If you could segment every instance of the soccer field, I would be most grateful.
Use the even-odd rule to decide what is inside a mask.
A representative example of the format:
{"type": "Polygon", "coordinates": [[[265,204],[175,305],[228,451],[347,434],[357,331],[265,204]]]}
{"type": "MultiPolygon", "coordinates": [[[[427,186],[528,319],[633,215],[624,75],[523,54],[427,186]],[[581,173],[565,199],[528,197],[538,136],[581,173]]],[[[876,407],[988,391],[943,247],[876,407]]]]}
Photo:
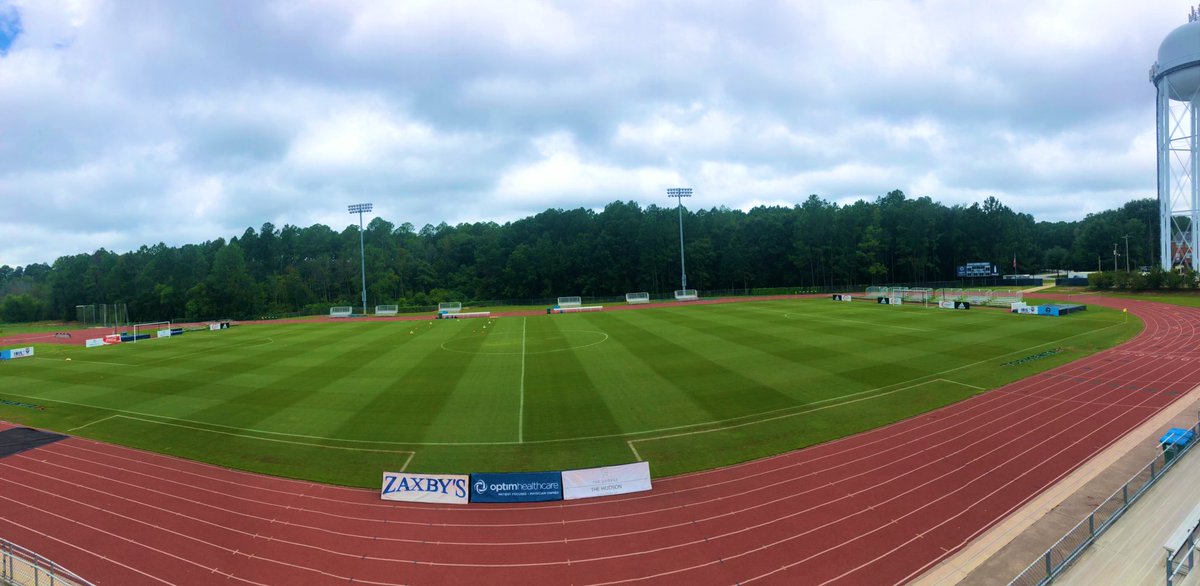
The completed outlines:
{"type": "Polygon", "coordinates": [[[826,441],[916,415],[1114,345],[1141,330],[1140,321],[1100,307],[1062,318],[1019,316],[992,309],[956,311],[811,299],[749,302],[493,319],[262,324],[94,349],[39,344],[35,358],[0,363],[0,419],[249,470],[349,485],[378,486],[381,471],[467,472],[574,468],[648,460],[657,476],[729,464],[826,441]]]}

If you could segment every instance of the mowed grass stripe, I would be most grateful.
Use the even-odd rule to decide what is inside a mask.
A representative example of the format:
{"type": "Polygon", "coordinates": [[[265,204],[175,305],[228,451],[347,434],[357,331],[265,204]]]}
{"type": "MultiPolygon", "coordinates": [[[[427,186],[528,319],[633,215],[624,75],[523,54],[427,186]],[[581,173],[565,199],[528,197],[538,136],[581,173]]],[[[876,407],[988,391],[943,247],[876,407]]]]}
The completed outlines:
{"type": "Polygon", "coordinates": [[[496,343],[508,348],[507,342],[520,339],[521,319],[504,319],[496,320],[468,319],[463,320],[447,320],[434,326],[434,330],[444,329],[457,331],[446,343],[458,348],[476,348],[476,354],[448,351],[439,346],[416,370],[424,374],[429,393],[441,392],[436,410],[422,414],[416,409],[407,417],[417,417],[425,427],[415,439],[427,443],[466,442],[516,442],[518,431],[520,354],[488,352],[496,343]]]}
{"type": "Polygon", "coordinates": [[[532,441],[624,433],[606,400],[607,389],[598,386],[583,364],[596,359],[589,347],[574,349],[571,342],[574,338],[563,332],[594,327],[580,315],[541,316],[527,321],[526,339],[542,341],[547,350],[560,350],[526,354],[524,439],[532,441]],[[561,341],[560,348],[553,348],[553,341],[561,341]]]}

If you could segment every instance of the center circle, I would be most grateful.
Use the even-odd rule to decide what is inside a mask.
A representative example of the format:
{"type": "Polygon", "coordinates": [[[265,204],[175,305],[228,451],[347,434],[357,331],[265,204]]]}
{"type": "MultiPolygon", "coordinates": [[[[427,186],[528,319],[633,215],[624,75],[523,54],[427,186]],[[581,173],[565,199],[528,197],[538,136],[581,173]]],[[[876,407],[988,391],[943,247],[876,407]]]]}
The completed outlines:
{"type": "Polygon", "coordinates": [[[600,344],[610,339],[607,333],[591,330],[560,330],[546,334],[510,332],[506,333],[480,333],[459,337],[442,343],[441,348],[448,351],[469,354],[515,355],[526,354],[540,354],[575,350],[600,344]]]}

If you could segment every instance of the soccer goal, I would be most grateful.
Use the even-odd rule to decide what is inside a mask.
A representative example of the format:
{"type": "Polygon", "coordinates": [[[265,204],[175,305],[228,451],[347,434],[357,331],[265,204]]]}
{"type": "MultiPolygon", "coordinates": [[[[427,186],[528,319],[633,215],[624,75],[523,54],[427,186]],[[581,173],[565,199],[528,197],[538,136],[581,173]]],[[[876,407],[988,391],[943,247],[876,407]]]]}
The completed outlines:
{"type": "Polygon", "coordinates": [[[352,316],[353,312],[353,306],[334,306],[330,308],[330,317],[339,318],[348,318],[352,316]]]}
{"type": "Polygon", "coordinates": [[[693,289],[685,289],[683,290],[677,290],[674,292],[674,296],[677,301],[686,301],[699,300],[698,291],[693,289]]]}
{"type": "Polygon", "coordinates": [[[375,316],[393,316],[398,314],[399,305],[377,305],[375,308],[375,316]]]}
{"type": "Polygon", "coordinates": [[[171,321],[161,321],[159,322],[150,322],[138,324],[134,324],[132,327],[133,340],[132,341],[136,343],[139,339],[148,339],[150,336],[150,332],[156,332],[158,337],[170,337],[172,333],[171,321]]]}
{"type": "Polygon", "coordinates": [[[988,303],[992,305],[1007,307],[1011,307],[1011,304],[1023,302],[1023,291],[994,291],[992,297],[988,303]]]}
{"type": "Polygon", "coordinates": [[[925,288],[905,288],[899,296],[906,302],[927,303],[932,297],[933,289],[925,288]]]}
{"type": "Polygon", "coordinates": [[[579,307],[583,304],[580,296],[568,296],[566,297],[557,297],[557,307],[562,308],[579,307]]]}
{"type": "Polygon", "coordinates": [[[942,288],[937,290],[937,297],[940,302],[947,302],[960,301],[964,300],[964,291],[960,288],[942,288]]]}
{"type": "Polygon", "coordinates": [[[461,302],[443,302],[438,304],[438,314],[456,314],[461,312],[462,306],[461,302]]]}
{"type": "Polygon", "coordinates": [[[626,300],[628,304],[638,304],[649,303],[650,297],[648,292],[639,292],[635,293],[626,293],[626,300]]]}

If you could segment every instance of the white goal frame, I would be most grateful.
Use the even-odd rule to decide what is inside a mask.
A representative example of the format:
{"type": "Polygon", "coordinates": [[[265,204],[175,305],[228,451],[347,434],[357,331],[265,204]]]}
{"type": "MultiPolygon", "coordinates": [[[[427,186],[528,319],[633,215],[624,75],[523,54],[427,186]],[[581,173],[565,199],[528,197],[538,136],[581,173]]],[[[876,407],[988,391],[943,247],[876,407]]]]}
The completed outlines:
{"type": "Polygon", "coordinates": [[[156,332],[164,329],[168,330],[172,329],[170,321],[162,321],[158,322],[149,322],[132,325],[133,343],[138,342],[139,328],[141,329],[143,333],[148,330],[152,332],[156,332]],[[165,325],[165,328],[161,327],[165,325]]]}
{"type": "Polygon", "coordinates": [[[375,316],[390,316],[397,315],[399,307],[398,305],[377,305],[375,308],[375,316]]]}
{"type": "Polygon", "coordinates": [[[442,302],[438,304],[438,314],[456,314],[462,311],[462,302],[442,302]]]}
{"type": "Polygon", "coordinates": [[[693,301],[699,299],[698,291],[694,289],[685,289],[683,290],[677,290],[674,292],[674,296],[677,301],[693,301]]]}
{"type": "Polygon", "coordinates": [[[353,306],[332,306],[329,313],[330,317],[339,318],[350,318],[353,314],[353,306]]]}
{"type": "Polygon", "coordinates": [[[577,296],[568,296],[564,297],[558,297],[556,307],[563,308],[580,307],[582,303],[581,297],[577,296]]]}
{"type": "Polygon", "coordinates": [[[638,292],[634,293],[626,293],[626,302],[629,304],[640,304],[649,303],[650,297],[648,292],[638,292]]]}

